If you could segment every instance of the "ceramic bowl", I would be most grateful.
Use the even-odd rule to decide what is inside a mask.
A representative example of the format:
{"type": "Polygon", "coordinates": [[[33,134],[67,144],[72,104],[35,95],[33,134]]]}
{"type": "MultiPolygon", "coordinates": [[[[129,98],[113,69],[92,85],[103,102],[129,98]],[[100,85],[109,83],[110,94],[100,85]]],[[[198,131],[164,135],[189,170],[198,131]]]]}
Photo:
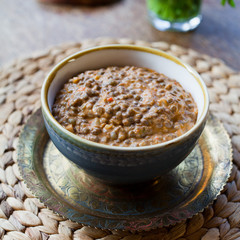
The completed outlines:
{"type": "Polygon", "coordinates": [[[164,52],[154,49],[140,46],[126,45],[107,45],[93,48],[81,51],[68,57],[62,61],[52,69],[46,78],[42,87],[41,97],[42,111],[46,127],[50,137],[53,142],[62,154],[81,168],[85,170],[88,174],[108,183],[119,184],[126,184],[137,183],[151,180],[169,171],[174,168],[184,160],[193,149],[203,130],[207,119],[209,104],[209,99],[206,86],[198,73],[192,68],[178,59],[164,52]],[[166,142],[154,145],[139,147],[120,147],[101,144],[84,139],[68,131],[59,124],[54,118],[51,112],[52,107],[56,94],[68,79],[86,70],[95,69],[111,66],[126,66],[126,65],[151,68],[171,78],[176,80],[182,85],[184,89],[190,92],[196,103],[198,108],[198,114],[197,121],[193,128],[181,136],[166,142]]]}

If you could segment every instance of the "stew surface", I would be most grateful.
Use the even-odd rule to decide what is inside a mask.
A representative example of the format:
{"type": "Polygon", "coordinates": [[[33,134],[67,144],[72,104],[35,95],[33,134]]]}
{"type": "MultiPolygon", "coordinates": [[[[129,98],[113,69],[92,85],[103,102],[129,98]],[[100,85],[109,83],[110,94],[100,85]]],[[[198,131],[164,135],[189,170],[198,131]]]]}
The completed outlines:
{"type": "Polygon", "coordinates": [[[77,76],[70,79],[64,85],[57,95],[52,110],[53,115],[58,122],[66,129],[88,140],[113,146],[136,147],[156,144],[168,141],[181,135],[193,127],[196,121],[198,112],[197,107],[190,93],[186,92],[178,82],[169,78],[162,74],[150,69],[131,66],[117,67],[112,66],[105,69],[91,70],[81,73],[77,76]]]}

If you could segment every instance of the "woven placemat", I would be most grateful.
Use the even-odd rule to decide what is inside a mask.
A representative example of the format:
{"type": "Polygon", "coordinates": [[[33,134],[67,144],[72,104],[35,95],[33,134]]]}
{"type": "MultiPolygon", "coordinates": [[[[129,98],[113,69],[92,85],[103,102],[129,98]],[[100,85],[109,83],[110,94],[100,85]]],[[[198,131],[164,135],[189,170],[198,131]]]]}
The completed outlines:
{"type": "Polygon", "coordinates": [[[42,52],[34,53],[31,57],[17,60],[1,69],[0,74],[0,204],[0,239],[35,240],[47,239],[52,240],[66,240],[70,239],[91,240],[95,239],[108,240],[149,240],[162,239],[167,240],[184,239],[199,240],[197,239],[210,240],[220,239],[227,240],[240,240],[240,102],[240,73],[236,73],[221,61],[188,49],[162,42],[154,42],[134,41],[127,39],[102,39],[86,40],[79,43],[73,43],[63,44],[42,52]],[[67,56],[82,49],[98,45],[111,44],[113,43],[124,43],[148,46],[160,49],[175,55],[191,65],[200,73],[208,87],[211,101],[210,110],[222,121],[232,140],[234,164],[230,178],[222,192],[214,203],[206,209],[192,218],[171,227],[158,229],[148,232],[132,233],[121,231],[115,231],[101,230],[84,226],[62,218],[46,208],[31,194],[23,183],[16,162],[16,148],[20,129],[34,110],[40,107],[40,90],[44,78],[52,66],[67,56]]]}

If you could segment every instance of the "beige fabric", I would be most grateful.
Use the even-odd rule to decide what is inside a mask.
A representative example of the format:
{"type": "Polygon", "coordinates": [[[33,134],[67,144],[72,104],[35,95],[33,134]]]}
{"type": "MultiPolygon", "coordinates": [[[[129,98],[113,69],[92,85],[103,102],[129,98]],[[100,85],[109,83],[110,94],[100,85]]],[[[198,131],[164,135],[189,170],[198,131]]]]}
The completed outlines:
{"type": "Polygon", "coordinates": [[[221,60],[212,58],[194,51],[164,42],[154,42],[134,41],[127,39],[102,39],[86,40],[79,43],[63,44],[42,52],[34,53],[31,57],[17,60],[1,69],[0,74],[0,239],[8,240],[12,239],[23,240],[35,239],[66,240],[70,239],[89,240],[95,239],[108,240],[152,240],[157,239],[172,240],[176,239],[211,240],[219,239],[228,240],[240,239],[240,73],[235,72],[226,66],[221,60]],[[46,208],[28,191],[21,180],[16,161],[16,148],[20,129],[34,110],[40,107],[40,90],[43,79],[52,66],[67,56],[82,49],[98,45],[110,44],[111,43],[124,43],[148,46],[166,51],[180,58],[191,65],[200,73],[208,87],[211,101],[210,110],[222,121],[232,140],[234,163],[230,178],[224,189],[215,202],[201,213],[183,222],[171,227],[159,229],[148,232],[132,233],[116,231],[106,231],[82,226],[62,218],[46,208]]]}

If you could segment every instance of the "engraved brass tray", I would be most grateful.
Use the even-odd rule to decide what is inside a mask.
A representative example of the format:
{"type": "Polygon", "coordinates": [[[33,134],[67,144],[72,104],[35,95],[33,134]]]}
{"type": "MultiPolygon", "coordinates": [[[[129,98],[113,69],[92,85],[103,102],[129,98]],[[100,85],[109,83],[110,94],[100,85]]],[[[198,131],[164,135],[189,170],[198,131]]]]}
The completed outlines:
{"type": "Polygon", "coordinates": [[[225,130],[222,125],[214,116],[210,115],[203,133],[197,145],[190,155],[177,167],[167,174],[151,182],[136,185],[126,186],[112,186],[106,185],[87,175],[75,165],[66,159],[55,147],[49,138],[44,126],[41,110],[39,108],[30,118],[24,127],[20,136],[18,148],[18,165],[23,178],[28,187],[35,196],[50,209],[59,214],[73,221],[94,227],[104,229],[115,229],[135,231],[146,230],[172,225],[196,214],[212,203],[224,186],[229,176],[232,165],[232,152],[230,140],[225,130]]]}

